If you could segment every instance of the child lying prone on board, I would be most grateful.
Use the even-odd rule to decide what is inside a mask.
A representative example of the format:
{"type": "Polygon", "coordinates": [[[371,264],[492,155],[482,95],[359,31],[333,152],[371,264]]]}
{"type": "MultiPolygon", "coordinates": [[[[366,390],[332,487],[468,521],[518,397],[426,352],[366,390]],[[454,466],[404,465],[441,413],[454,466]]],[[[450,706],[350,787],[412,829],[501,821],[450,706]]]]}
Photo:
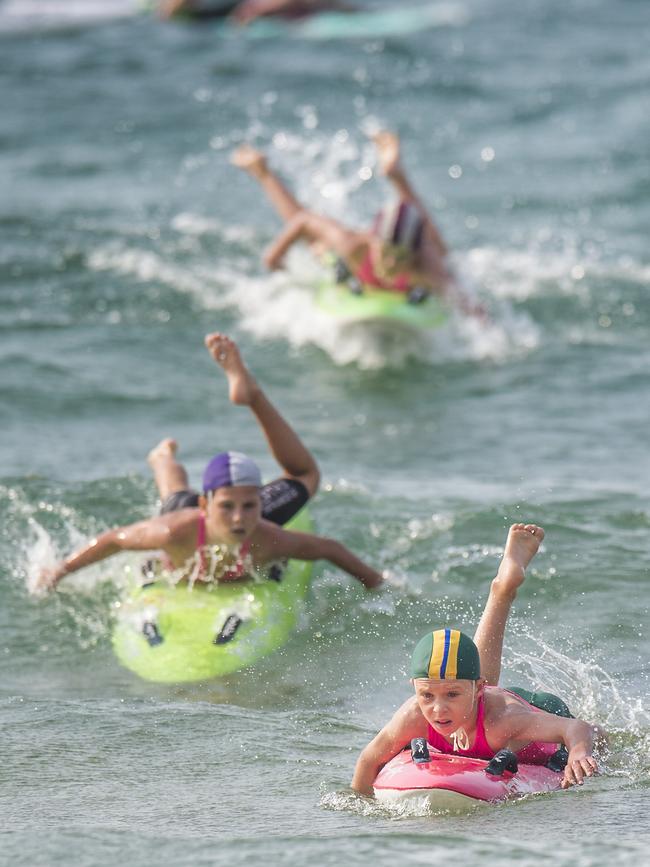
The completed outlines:
{"type": "Polygon", "coordinates": [[[125,550],[161,551],[159,563],[178,580],[210,582],[243,579],[255,576],[272,564],[289,558],[309,561],[325,559],[355,577],[369,589],[382,584],[382,576],[336,540],[312,534],[286,530],[282,526],[292,518],[317,490],[320,476],[317,464],[297,435],[268,399],[243,362],[236,344],[224,334],[216,333],[207,336],[205,342],[209,352],[226,373],[232,403],[248,406],[256,417],[274,455],[284,470],[283,477],[263,486],[260,471],[251,458],[239,452],[231,451],[217,454],[204,470],[202,495],[189,489],[186,471],[175,457],[176,443],[170,439],[163,440],[148,456],[163,503],[160,515],[137,523],[108,530],[51,569],[43,570],[33,591],[52,589],[66,575],[125,550]]]}
{"type": "Polygon", "coordinates": [[[455,629],[438,629],[425,635],[416,646],[411,662],[411,675],[416,694],[407,700],[359,755],[351,786],[360,793],[372,796],[375,777],[381,768],[415,738],[424,738],[440,752],[490,760],[500,749],[510,749],[523,763],[546,764],[553,755],[558,760],[558,746],[564,745],[567,751],[562,788],[580,784],[598,770],[593,754],[595,742],[605,734],[598,726],[573,718],[563,701],[550,693],[531,693],[525,690],[506,690],[498,687],[504,631],[511,605],[525,576],[525,569],[536,553],[544,536],[543,528],[530,524],[515,524],[510,529],[502,559],[474,639],[455,629]]]}
{"type": "Polygon", "coordinates": [[[382,170],[397,191],[397,198],[378,213],[371,229],[355,229],[303,207],[276,173],[270,168],[264,155],[249,145],[242,145],[233,153],[231,161],[258,181],[267,197],[284,222],[284,228],[266,251],[264,262],[271,269],[279,269],[288,250],[299,241],[306,241],[317,255],[332,254],[339,259],[338,269],[343,279],[351,279],[356,286],[400,293],[412,303],[420,303],[430,294],[443,297],[465,313],[486,319],[486,311],[466,297],[450,268],[447,247],[438,229],[412,186],[400,161],[400,142],[397,134],[384,130],[374,137],[382,170]]]}

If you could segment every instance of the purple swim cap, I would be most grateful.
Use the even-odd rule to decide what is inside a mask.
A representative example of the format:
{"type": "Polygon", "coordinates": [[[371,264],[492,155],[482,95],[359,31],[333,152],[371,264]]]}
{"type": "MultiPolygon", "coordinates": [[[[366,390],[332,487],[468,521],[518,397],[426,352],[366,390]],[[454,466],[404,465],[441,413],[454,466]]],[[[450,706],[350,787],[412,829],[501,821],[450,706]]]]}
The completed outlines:
{"type": "Polygon", "coordinates": [[[260,470],[255,462],[243,453],[235,451],[230,451],[218,454],[212,458],[204,470],[203,479],[203,491],[208,492],[223,487],[232,487],[248,486],[261,487],[262,483],[260,470]]]}
{"type": "Polygon", "coordinates": [[[376,217],[373,228],[374,234],[383,240],[397,246],[403,247],[412,252],[417,251],[421,246],[424,227],[424,222],[421,214],[416,206],[408,202],[399,200],[385,206],[376,217]]]}

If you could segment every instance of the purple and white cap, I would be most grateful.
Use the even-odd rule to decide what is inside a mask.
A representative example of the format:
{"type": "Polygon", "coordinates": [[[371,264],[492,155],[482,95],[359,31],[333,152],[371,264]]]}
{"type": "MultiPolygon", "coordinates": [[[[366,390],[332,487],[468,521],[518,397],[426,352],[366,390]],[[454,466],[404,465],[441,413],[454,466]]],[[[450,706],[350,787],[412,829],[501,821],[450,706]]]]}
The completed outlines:
{"type": "Polygon", "coordinates": [[[373,231],[381,239],[397,246],[402,246],[412,252],[419,250],[422,242],[424,227],[424,220],[418,208],[411,203],[402,200],[398,200],[386,205],[377,215],[374,222],[373,231]]]}
{"type": "Polygon", "coordinates": [[[255,462],[245,454],[235,451],[229,451],[218,454],[210,460],[203,473],[203,492],[212,491],[222,487],[235,487],[248,486],[261,487],[262,483],[260,470],[255,462]]]}

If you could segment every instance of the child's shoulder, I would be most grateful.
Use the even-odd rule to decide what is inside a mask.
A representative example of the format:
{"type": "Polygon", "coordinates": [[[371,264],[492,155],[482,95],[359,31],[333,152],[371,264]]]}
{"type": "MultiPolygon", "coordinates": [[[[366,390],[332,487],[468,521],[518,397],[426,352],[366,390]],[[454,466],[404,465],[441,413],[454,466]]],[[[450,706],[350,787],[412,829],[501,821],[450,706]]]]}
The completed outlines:
{"type": "Polygon", "coordinates": [[[426,721],[418,704],[416,696],[409,696],[395,712],[392,721],[402,724],[412,725],[413,724],[418,724],[422,722],[426,725],[426,721]]]}
{"type": "Polygon", "coordinates": [[[292,539],[296,535],[296,531],[288,530],[264,518],[261,518],[252,533],[250,539],[251,545],[255,550],[257,559],[261,556],[263,560],[267,554],[269,559],[277,559],[286,555],[292,539]]]}
{"type": "Polygon", "coordinates": [[[195,534],[201,517],[201,512],[199,508],[191,507],[186,508],[152,517],[150,521],[167,529],[170,535],[170,540],[173,541],[188,534],[195,534]]]}
{"type": "Polygon", "coordinates": [[[415,696],[411,696],[404,701],[394,714],[383,730],[392,741],[402,744],[406,744],[415,737],[426,737],[428,732],[428,724],[419,706],[415,696]]]}
{"type": "Polygon", "coordinates": [[[256,542],[261,542],[268,539],[279,540],[283,538],[292,538],[296,533],[296,531],[289,530],[284,527],[273,522],[262,516],[258,522],[253,531],[251,538],[256,542]]]}
{"type": "Polygon", "coordinates": [[[485,690],[485,721],[492,729],[507,723],[511,726],[513,720],[527,716],[531,711],[530,707],[519,697],[500,687],[490,687],[485,690]]]}

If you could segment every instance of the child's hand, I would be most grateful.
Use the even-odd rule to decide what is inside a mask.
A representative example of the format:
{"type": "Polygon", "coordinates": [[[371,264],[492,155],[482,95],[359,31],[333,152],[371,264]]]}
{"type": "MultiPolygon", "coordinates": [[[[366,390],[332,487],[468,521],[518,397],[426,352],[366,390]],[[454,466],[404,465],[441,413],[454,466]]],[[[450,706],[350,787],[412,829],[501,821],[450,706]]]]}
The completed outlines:
{"type": "Polygon", "coordinates": [[[29,594],[36,596],[43,595],[54,588],[58,581],[62,576],[61,570],[59,566],[56,567],[48,567],[41,569],[35,579],[29,587],[29,594]]]}
{"type": "Polygon", "coordinates": [[[583,755],[579,757],[570,753],[568,761],[564,773],[564,778],[561,784],[561,788],[566,789],[573,785],[582,785],[585,777],[590,777],[597,773],[598,769],[597,763],[593,757],[588,755],[583,755]]]}
{"type": "Polygon", "coordinates": [[[277,255],[272,245],[263,255],[263,263],[270,271],[279,270],[281,267],[282,258],[277,255]]]}

